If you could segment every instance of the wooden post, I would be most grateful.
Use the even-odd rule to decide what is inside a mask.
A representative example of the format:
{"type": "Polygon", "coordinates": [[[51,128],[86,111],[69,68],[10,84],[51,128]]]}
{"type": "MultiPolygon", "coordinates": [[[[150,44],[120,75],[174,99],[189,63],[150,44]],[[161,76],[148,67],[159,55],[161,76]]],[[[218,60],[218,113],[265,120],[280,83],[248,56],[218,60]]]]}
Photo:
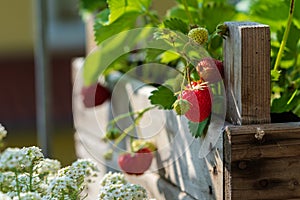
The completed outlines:
{"type": "Polygon", "coordinates": [[[227,104],[227,120],[234,124],[226,127],[224,138],[224,200],[257,199],[300,199],[300,122],[292,123],[270,124],[270,31],[268,26],[250,22],[226,22],[229,29],[229,34],[224,43],[225,83],[228,101],[227,104]]]}
{"type": "Polygon", "coordinates": [[[240,125],[245,124],[268,123],[270,122],[270,33],[269,26],[251,22],[225,22],[229,29],[229,35],[224,42],[224,54],[225,76],[225,85],[227,92],[227,96],[228,100],[227,105],[227,120],[234,124],[240,125]]]}

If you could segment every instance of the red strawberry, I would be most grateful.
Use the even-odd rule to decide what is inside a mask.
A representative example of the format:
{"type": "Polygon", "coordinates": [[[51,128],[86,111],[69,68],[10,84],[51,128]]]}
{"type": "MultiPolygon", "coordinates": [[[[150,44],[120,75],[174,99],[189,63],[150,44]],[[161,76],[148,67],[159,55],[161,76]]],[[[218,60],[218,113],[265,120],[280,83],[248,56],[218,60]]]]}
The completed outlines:
{"type": "Polygon", "coordinates": [[[205,57],[200,61],[196,67],[196,69],[202,79],[208,82],[213,83],[217,82],[221,80],[220,75],[223,79],[224,77],[224,72],[223,63],[220,61],[213,58],[207,57],[205,57]],[[218,72],[217,70],[218,68],[218,72]]]}
{"type": "Polygon", "coordinates": [[[120,167],[122,170],[123,171],[128,174],[138,175],[142,175],[146,170],[148,170],[151,164],[153,157],[153,155],[150,149],[146,148],[143,148],[133,154],[131,153],[127,153],[120,155],[118,159],[118,163],[120,167]]]}
{"type": "Polygon", "coordinates": [[[192,87],[188,86],[187,89],[182,92],[182,99],[183,99],[187,100],[190,104],[190,108],[185,114],[185,115],[190,121],[195,122],[201,122],[207,118],[211,113],[212,104],[211,103],[211,98],[209,89],[206,84],[202,84],[199,82],[192,82],[191,85],[192,87]]]}
{"type": "Polygon", "coordinates": [[[100,105],[110,98],[111,94],[109,90],[98,83],[95,83],[94,85],[88,86],[83,87],[81,91],[81,95],[83,96],[83,102],[85,106],[85,107],[89,108],[100,105]]]}

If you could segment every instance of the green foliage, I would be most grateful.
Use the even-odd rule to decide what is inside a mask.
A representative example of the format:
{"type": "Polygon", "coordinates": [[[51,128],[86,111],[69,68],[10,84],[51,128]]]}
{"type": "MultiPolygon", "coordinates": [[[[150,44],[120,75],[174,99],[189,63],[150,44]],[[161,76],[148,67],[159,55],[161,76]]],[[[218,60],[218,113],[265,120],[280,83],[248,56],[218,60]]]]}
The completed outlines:
{"type": "Polygon", "coordinates": [[[85,18],[87,17],[85,16],[91,15],[91,14],[101,10],[105,8],[107,5],[106,0],[80,0],[79,3],[79,11],[82,17],[85,18]]]}
{"type": "Polygon", "coordinates": [[[177,97],[175,95],[174,97],[174,92],[167,87],[165,86],[159,86],[157,89],[157,90],[152,91],[152,93],[149,99],[152,105],[158,105],[160,108],[168,110],[172,109],[172,106],[175,101],[176,101],[177,97]]]}
{"type": "Polygon", "coordinates": [[[94,26],[95,32],[95,36],[97,43],[98,44],[99,44],[108,38],[123,31],[131,29],[135,27],[135,21],[139,15],[140,14],[135,11],[130,11],[132,12],[127,12],[122,14],[120,18],[120,16],[112,22],[107,23],[109,24],[103,23],[102,24],[103,17],[102,15],[98,15],[95,22],[94,26]]]}
{"type": "MultiPolygon", "coordinates": [[[[292,111],[300,117],[300,100],[299,96],[300,80],[300,12],[296,12],[300,9],[300,1],[295,1],[295,11],[288,39],[285,48],[283,56],[278,69],[273,70],[273,68],[283,35],[289,13],[290,0],[243,0],[243,2],[247,2],[251,5],[239,12],[236,6],[228,3],[228,0],[176,0],[176,5],[168,9],[165,16],[159,18],[152,9],[151,4],[152,0],[107,0],[106,5],[96,16],[94,30],[97,44],[102,44],[105,40],[113,35],[123,31],[139,27],[163,27],[180,32],[186,35],[191,28],[195,26],[203,27],[207,28],[210,34],[209,40],[206,48],[212,57],[222,60],[222,44],[223,40],[220,36],[216,34],[216,26],[226,21],[236,20],[253,21],[269,25],[271,29],[271,70],[270,72],[273,78],[271,100],[272,98],[272,112],[279,112],[292,111]]],[[[155,49],[147,49],[145,52],[145,62],[155,62],[167,64],[178,69],[180,65],[177,63],[183,62],[182,56],[173,53],[155,49]]],[[[104,72],[104,69],[99,70],[99,58],[94,58],[92,60],[98,59],[98,66],[92,66],[86,65],[85,74],[86,83],[89,84],[96,80],[99,75],[104,72]]],[[[116,70],[125,72],[131,67],[128,67],[128,57],[124,56],[109,64],[111,70],[116,70]]],[[[87,10],[91,10],[95,11],[96,5],[94,0],[81,0],[81,7],[87,10]]],[[[152,97],[157,104],[166,106],[166,102],[160,102],[156,96],[160,96],[160,92],[152,97]]],[[[191,73],[192,79],[197,79],[196,74],[191,73]]],[[[116,48],[116,44],[111,46],[116,48]]],[[[96,62],[88,61],[92,63],[96,62]]]]}
{"type": "MultiPolygon", "coordinates": [[[[149,0],[107,0],[108,6],[110,11],[109,22],[110,23],[114,22],[116,20],[121,17],[124,13],[128,13],[133,12],[142,13],[147,12],[148,9],[151,4],[151,1],[149,0]]],[[[130,20],[134,21],[134,18],[130,20]]]]}
{"type": "Polygon", "coordinates": [[[190,121],[188,123],[189,129],[192,134],[195,138],[201,137],[201,136],[205,135],[205,134],[207,130],[210,119],[210,117],[207,118],[203,121],[199,123],[194,122],[190,121]]]}
{"type": "Polygon", "coordinates": [[[167,19],[163,21],[163,23],[165,27],[170,29],[172,30],[179,31],[185,34],[187,34],[189,30],[188,24],[182,20],[178,18],[169,18],[171,19],[167,19]]]}

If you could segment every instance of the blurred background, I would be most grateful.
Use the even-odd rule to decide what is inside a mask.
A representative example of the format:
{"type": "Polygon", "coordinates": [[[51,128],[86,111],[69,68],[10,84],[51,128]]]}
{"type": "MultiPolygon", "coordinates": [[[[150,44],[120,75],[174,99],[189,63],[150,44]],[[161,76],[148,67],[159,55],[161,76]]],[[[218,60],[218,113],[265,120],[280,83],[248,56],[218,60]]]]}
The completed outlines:
{"type": "MultiPolygon", "coordinates": [[[[8,136],[5,140],[7,147],[18,147],[35,145],[39,145],[39,140],[37,130],[37,104],[36,81],[35,54],[35,44],[38,36],[36,31],[36,27],[40,20],[37,11],[37,3],[39,0],[0,0],[0,22],[1,26],[0,37],[0,72],[1,76],[0,81],[0,123],[5,127],[8,132],[8,136]]],[[[60,160],[63,165],[68,165],[76,159],[73,136],[74,130],[72,115],[72,99],[71,64],[73,59],[77,57],[84,57],[86,54],[86,40],[85,25],[79,14],[78,7],[78,0],[41,0],[46,2],[47,18],[47,33],[46,44],[48,53],[49,65],[49,71],[47,75],[50,83],[49,89],[50,93],[49,105],[51,116],[49,119],[51,124],[50,135],[51,157],[60,160]]],[[[162,4],[159,0],[154,0],[153,4],[161,15],[174,3],[172,0],[167,0],[162,4]]]]}
{"type": "MultiPolygon", "coordinates": [[[[1,76],[0,81],[0,123],[5,127],[8,132],[6,140],[6,146],[22,146],[37,145],[36,116],[36,99],[34,45],[37,36],[35,31],[37,20],[37,14],[35,5],[37,1],[33,0],[0,0],[0,22],[1,26],[0,37],[0,72],[1,76]]],[[[48,34],[47,42],[49,58],[49,72],[50,88],[52,95],[50,102],[52,127],[51,129],[52,151],[52,157],[60,159],[64,165],[72,162],[75,158],[73,138],[74,131],[72,117],[72,100],[71,65],[73,57],[81,57],[85,55],[85,31],[84,26],[78,12],[77,0],[47,0],[48,34]]]]}

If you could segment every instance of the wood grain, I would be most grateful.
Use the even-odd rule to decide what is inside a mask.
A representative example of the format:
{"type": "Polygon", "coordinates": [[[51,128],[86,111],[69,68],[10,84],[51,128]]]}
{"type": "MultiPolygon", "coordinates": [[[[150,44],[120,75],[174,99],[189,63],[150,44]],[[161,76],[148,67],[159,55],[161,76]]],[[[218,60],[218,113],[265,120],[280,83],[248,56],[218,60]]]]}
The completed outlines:
{"type": "Polygon", "coordinates": [[[232,123],[238,125],[266,123],[270,123],[270,31],[269,26],[251,22],[225,22],[229,29],[229,36],[224,41],[224,57],[225,79],[225,86],[227,90],[227,96],[228,100],[227,105],[227,120],[232,123]]]}
{"type": "Polygon", "coordinates": [[[258,125],[232,126],[228,126],[225,133],[224,143],[225,181],[225,199],[300,199],[300,122],[286,123],[258,125]],[[257,139],[258,132],[263,134],[262,139],[257,139]]]}

